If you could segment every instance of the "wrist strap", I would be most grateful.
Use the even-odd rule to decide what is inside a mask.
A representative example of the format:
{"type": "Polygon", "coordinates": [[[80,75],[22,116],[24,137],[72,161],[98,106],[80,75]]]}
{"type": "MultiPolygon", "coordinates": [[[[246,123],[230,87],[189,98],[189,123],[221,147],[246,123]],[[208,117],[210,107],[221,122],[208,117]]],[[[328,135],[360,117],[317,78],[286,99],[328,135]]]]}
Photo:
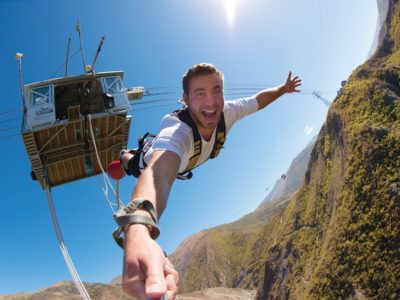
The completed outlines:
{"type": "Polygon", "coordinates": [[[137,199],[132,201],[124,208],[119,210],[114,214],[114,218],[118,226],[118,228],[113,231],[113,237],[117,244],[123,249],[124,238],[123,240],[122,234],[126,226],[132,224],[142,224],[148,227],[150,234],[151,238],[156,239],[160,234],[160,230],[157,224],[158,219],[157,214],[152,203],[148,200],[137,199]],[[150,214],[151,218],[146,216],[140,215],[134,215],[133,213],[140,209],[146,210],[150,214]]]}

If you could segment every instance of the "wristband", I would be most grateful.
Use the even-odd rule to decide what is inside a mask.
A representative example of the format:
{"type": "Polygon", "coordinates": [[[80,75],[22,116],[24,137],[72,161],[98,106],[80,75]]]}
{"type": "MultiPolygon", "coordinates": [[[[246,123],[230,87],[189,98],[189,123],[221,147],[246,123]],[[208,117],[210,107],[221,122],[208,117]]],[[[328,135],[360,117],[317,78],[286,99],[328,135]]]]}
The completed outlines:
{"type": "Polygon", "coordinates": [[[148,227],[151,238],[156,239],[160,234],[160,230],[157,224],[158,219],[157,214],[152,203],[148,200],[137,199],[132,201],[124,208],[119,210],[114,214],[114,218],[118,226],[118,228],[113,231],[112,235],[117,244],[123,249],[124,238],[123,240],[122,234],[125,230],[126,226],[132,224],[142,224],[148,227]],[[146,216],[140,215],[133,215],[134,212],[141,209],[146,211],[150,214],[151,218],[146,216]]]}

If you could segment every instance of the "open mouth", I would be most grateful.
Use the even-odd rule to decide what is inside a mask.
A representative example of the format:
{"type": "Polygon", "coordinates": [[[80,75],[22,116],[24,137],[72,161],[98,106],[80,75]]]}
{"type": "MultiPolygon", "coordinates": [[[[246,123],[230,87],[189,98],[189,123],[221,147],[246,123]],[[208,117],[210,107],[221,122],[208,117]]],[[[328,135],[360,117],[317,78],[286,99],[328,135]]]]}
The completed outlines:
{"type": "Polygon", "coordinates": [[[204,110],[203,109],[202,114],[206,119],[215,119],[217,116],[217,110],[204,110]]]}

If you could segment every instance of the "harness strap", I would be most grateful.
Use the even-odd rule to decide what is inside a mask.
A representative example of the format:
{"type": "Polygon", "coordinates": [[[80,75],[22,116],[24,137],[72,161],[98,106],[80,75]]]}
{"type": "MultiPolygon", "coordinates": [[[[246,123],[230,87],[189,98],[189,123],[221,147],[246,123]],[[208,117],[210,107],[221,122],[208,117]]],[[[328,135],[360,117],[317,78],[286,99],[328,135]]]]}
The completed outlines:
{"type": "MultiPolygon", "coordinates": [[[[191,179],[193,175],[191,171],[196,167],[201,154],[202,146],[202,139],[196,125],[187,108],[173,112],[171,115],[177,118],[181,121],[185,123],[191,128],[193,133],[194,147],[194,151],[192,156],[189,161],[188,165],[184,171],[178,174],[177,178],[183,180],[191,179]]],[[[212,159],[218,156],[226,140],[226,128],[224,114],[222,113],[220,117],[219,121],[217,125],[215,139],[212,151],[209,158],[212,159]]]]}
{"type": "Polygon", "coordinates": [[[143,149],[146,144],[147,138],[149,137],[154,139],[157,136],[148,132],[146,134],[138,139],[138,148],[128,151],[122,150],[120,154],[120,163],[124,170],[127,175],[132,175],[136,177],[139,177],[141,173],[140,162],[144,163],[143,164],[143,167],[147,166],[146,165],[143,158],[144,154],[144,153],[143,149]],[[122,155],[127,152],[128,152],[134,155],[128,162],[127,168],[124,167],[124,165],[122,161],[122,155]]]}
{"type": "Polygon", "coordinates": [[[182,179],[189,179],[192,177],[188,178],[183,178],[186,177],[182,174],[190,172],[196,165],[201,154],[202,146],[202,139],[200,135],[196,125],[193,119],[190,114],[188,109],[182,109],[180,110],[174,111],[171,115],[177,118],[181,121],[185,123],[191,128],[193,133],[194,147],[194,151],[192,156],[189,161],[188,165],[185,171],[177,175],[182,177],[182,179]]]}
{"type": "Polygon", "coordinates": [[[223,147],[224,144],[226,140],[226,126],[225,121],[224,114],[222,113],[216,129],[216,135],[214,144],[213,149],[210,155],[210,159],[213,159],[219,155],[220,151],[223,147]]]}

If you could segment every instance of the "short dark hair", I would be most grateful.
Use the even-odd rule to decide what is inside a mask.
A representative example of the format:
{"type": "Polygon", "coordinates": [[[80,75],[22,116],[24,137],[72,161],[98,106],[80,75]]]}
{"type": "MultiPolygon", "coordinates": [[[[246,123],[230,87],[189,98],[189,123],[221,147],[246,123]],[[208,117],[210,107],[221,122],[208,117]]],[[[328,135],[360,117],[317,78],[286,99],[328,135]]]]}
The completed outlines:
{"type": "Polygon", "coordinates": [[[216,74],[217,74],[223,83],[224,79],[224,74],[213,65],[208,63],[202,63],[191,66],[188,70],[184,75],[182,81],[182,85],[184,93],[187,94],[189,93],[190,86],[190,80],[195,77],[203,75],[216,74]]]}

